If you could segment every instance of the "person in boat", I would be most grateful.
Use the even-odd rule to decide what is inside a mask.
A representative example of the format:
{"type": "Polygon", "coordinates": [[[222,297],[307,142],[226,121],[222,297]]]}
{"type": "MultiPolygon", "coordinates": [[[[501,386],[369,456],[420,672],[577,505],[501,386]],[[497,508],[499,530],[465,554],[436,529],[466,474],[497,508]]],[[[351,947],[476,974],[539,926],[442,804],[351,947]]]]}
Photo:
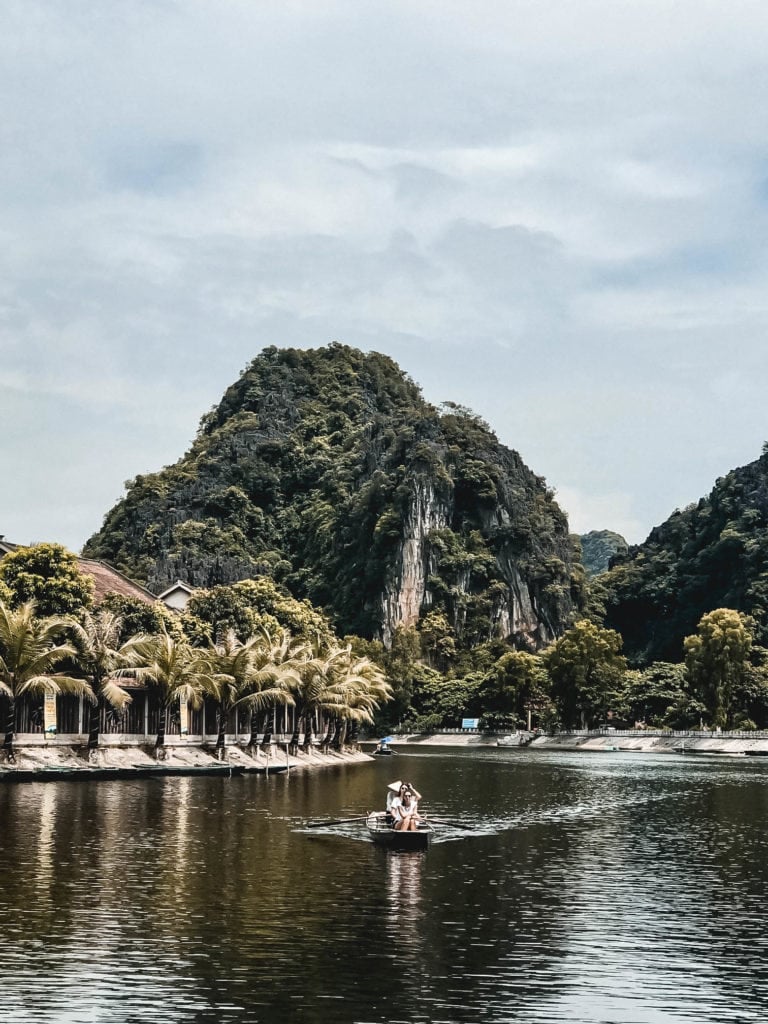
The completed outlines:
{"type": "Polygon", "coordinates": [[[399,780],[389,784],[387,788],[386,805],[387,823],[391,825],[394,821],[392,810],[392,805],[395,800],[400,798],[400,791],[403,783],[399,780]]]}
{"type": "Polygon", "coordinates": [[[392,802],[392,813],[394,820],[394,828],[398,831],[417,831],[419,819],[418,802],[422,796],[417,792],[411,784],[403,782],[399,796],[392,802]]]}

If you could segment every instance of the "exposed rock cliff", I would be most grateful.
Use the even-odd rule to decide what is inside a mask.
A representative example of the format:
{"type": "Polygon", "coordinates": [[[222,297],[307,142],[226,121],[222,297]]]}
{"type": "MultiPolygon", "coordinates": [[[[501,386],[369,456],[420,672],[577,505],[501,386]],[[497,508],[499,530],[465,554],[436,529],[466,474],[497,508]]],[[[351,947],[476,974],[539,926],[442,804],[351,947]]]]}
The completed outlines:
{"type": "Polygon", "coordinates": [[[267,349],[252,363],[203,422],[193,447],[176,465],[130,482],[126,497],[113,508],[85,550],[144,578],[158,590],[179,577],[201,587],[269,573],[292,592],[328,610],[340,630],[389,640],[397,627],[415,625],[429,608],[444,609],[461,643],[472,645],[494,636],[515,636],[535,646],[563,630],[582,600],[583,570],[568,534],[566,519],[543,482],[470,411],[450,404],[440,412],[424,401],[416,385],[387,357],[336,345],[312,351],[267,349]]]}
{"type": "Polygon", "coordinates": [[[608,570],[611,559],[618,555],[626,555],[628,548],[627,541],[620,534],[607,530],[600,530],[581,535],[579,539],[581,544],[583,563],[588,576],[600,575],[608,570]]]}

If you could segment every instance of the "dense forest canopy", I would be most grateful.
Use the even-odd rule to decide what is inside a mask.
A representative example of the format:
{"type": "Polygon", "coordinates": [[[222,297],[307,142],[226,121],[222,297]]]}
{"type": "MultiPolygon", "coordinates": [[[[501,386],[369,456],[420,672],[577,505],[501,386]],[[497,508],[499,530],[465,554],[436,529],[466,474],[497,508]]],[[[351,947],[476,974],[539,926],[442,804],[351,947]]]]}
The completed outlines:
{"type": "Polygon", "coordinates": [[[678,662],[683,658],[683,638],[693,633],[702,615],[723,606],[752,616],[757,642],[767,645],[766,615],[768,611],[768,452],[761,458],[718,479],[709,495],[683,510],[675,512],[665,523],[654,529],[643,544],[631,547],[626,554],[614,557],[612,569],[599,580],[605,592],[606,624],[622,633],[628,657],[641,666],[659,660],[678,662]]]}
{"type": "Polygon", "coordinates": [[[441,613],[458,648],[471,647],[497,636],[518,638],[536,647],[562,633],[583,603],[583,570],[565,518],[543,480],[526,467],[518,454],[502,445],[484,422],[463,407],[447,403],[440,411],[425,401],[416,385],[387,357],[337,344],[314,350],[268,348],[259,355],[204,418],[190,451],[174,465],[128,482],[126,496],[107,515],[102,529],[86,545],[85,554],[104,559],[158,591],[179,578],[198,588],[265,576],[326,612],[339,632],[391,641],[396,628],[415,625],[429,613],[441,613]]]}

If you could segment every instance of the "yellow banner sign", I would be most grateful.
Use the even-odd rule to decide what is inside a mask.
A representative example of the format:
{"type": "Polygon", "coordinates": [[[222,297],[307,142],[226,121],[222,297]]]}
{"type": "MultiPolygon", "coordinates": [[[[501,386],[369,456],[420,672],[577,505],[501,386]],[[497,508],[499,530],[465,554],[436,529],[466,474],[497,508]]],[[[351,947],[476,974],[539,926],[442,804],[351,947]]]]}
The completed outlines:
{"type": "Polygon", "coordinates": [[[56,696],[52,693],[46,693],[44,697],[43,709],[44,727],[45,736],[54,736],[57,732],[57,717],[56,696]]]}
{"type": "Polygon", "coordinates": [[[180,732],[181,736],[187,736],[189,729],[189,719],[188,704],[186,698],[181,697],[180,700],[180,732]]]}

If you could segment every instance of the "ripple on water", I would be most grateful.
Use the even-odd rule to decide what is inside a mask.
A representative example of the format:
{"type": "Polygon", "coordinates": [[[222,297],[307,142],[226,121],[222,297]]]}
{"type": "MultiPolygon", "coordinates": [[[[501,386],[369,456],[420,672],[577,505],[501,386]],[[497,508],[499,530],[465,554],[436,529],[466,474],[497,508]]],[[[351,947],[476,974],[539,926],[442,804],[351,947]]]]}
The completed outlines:
{"type": "Polygon", "coordinates": [[[14,1024],[110,1024],[151,1019],[162,1024],[185,1022],[281,1021],[386,1024],[396,1021],[505,1024],[516,1021],[667,1024],[695,1021],[761,1022],[768,999],[768,952],[763,926],[768,861],[763,824],[768,810],[768,766],[695,764],[675,759],[515,754],[401,756],[397,771],[417,781],[430,813],[469,824],[468,830],[443,825],[428,853],[394,855],[369,844],[364,828],[352,823],[310,834],[294,830],[304,822],[353,815],[379,803],[391,769],[376,764],[310,778],[148,780],[144,783],[0,787],[0,923],[2,929],[4,1009],[14,1024]]]}

